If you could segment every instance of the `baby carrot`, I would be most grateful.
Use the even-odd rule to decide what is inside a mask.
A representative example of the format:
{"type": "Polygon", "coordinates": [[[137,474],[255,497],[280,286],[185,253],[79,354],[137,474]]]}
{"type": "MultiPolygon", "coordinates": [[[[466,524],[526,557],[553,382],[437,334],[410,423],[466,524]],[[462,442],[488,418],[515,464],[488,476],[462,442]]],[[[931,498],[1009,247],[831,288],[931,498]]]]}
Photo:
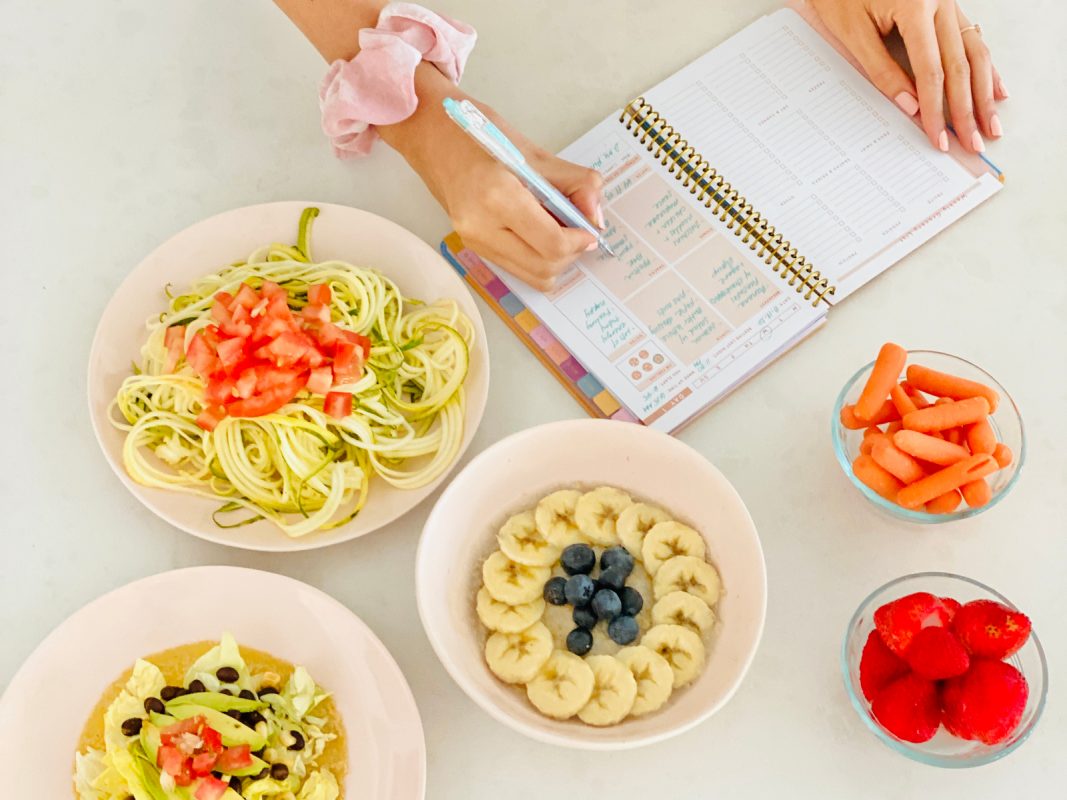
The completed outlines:
{"type": "Polygon", "coordinates": [[[890,391],[890,398],[901,417],[918,409],[917,405],[900,384],[895,384],[890,391]]]}
{"type": "Polygon", "coordinates": [[[895,501],[898,491],[904,486],[898,479],[878,465],[870,455],[859,455],[853,463],[853,473],[861,482],[880,495],[888,500],[895,501]]]}
{"type": "Polygon", "coordinates": [[[992,491],[988,483],[984,478],[964,484],[961,488],[962,494],[968,505],[974,509],[988,503],[992,496],[992,491]]]}
{"type": "Polygon", "coordinates": [[[981,479],[997,470],[999,466],[993,457],[983,454],[977,454],[958,462],[901,489],[896,500],[902,506],[909,509],[919,509],[938,496],[959,488],[964,484],[981,479]]]}
{"type": "Polygon", "coordinates": [[[966,443],[966,437],[965,430],[961,427],[954,427],[943,431],[944,438],[951,443],[962,446],[966,443]]]}
{"type": "Polygon", "coordinates": [[[907,368],[907,380],[910,385],[920,390],[936,396],[961,400],[976,397],[984,397],[988,402],[991,412],[995,411],[999,402],[999,394],[990,387],[978,382],[934,370],[914,363],[907,368]]]}
{"type": "Polygon", "coordinates": [[[968,457],[970,454],[966,448],[938,438],[920,432],[908,430],[901,430],[893,435],[893,441],[897,448],[907,454],[919,459],[941,466],[947,466],[968,457]]]}
{"type": "Polygon", "coordinates": [[[961,502],[961,498],[960,491],[954,489],[950,491],[938,496],[926,503],[925,510],[927,513],[938,514],[950,513],[958,508],[961,502]]]}
{"type": "Polygon", "coordinates": [[[923,478],[926,473],[918,463],[911,456],[897,448],[891,438],[887,436],[874,442],[871,449],[871,456],[875,462],[885,470],[906,484],[910,484],[923,478]]]}
{"type": "Polygon", "coordinates": [[[853,430],[857,430],[874,425],[879,425],[900,419],[900,415],[890,400],[886,400],[876,413],[873,418],[867,419],[860,418],[855,412],[854,406],[850,405],[843,406],[840,413],[840,420],[843,427],[853,430]]]}
{"type": "Polygon", "coordinates": [[[870,375],[855,405],[855,412],[858,417],[872,420],[890,393],[891,388],[896,385],[906,363],[907,353],[902,347],[893,343],[886,343],[881,348],[870,375]]]}
{"type": "Polygon", "coordinates": [[[902,429],[903,425],[900,420],[896,420],[889,423],[886,428],[885,433],[891,436],[902,429]]]}
{"type": "Polygon", "coordinates": [[[859,451],[862,454],[870,454],[875,443],[880,440],[888,438],[887,434],[882,432],[879,429],[878,433],[865,437],[860,444],[859,451]]]}
{"type": "Polygon", "coordinates": [[[966,430],[966,436],[969,447],[972,453],[993,454],[997,443],[996,436],[988,419],[982,419],[970,425],[966,430]]]}
{"type": "Polygon", "coordinates": [[[902,381],[900,385],[901,385],[912,400],[916,407],[921,409],[929,406],[931,403],[921,391],[912,386],[906,381],[902,381]]]}
{"type": "Polygon", "coordinates": [[[974,397],[967,399],[940,404],[910,413],[903,419],[905,428],[922,432],[947,429],[976,422],[989,416],[989,402],[983,397],[974,397]]]}
{"type": "Polygon", "coordinates": [[[993,455],[1001,468],[1006,468],[1013,462],[1013,452],[1010,447],[1002,443],[998,443],[995,447],[993,455]]]}

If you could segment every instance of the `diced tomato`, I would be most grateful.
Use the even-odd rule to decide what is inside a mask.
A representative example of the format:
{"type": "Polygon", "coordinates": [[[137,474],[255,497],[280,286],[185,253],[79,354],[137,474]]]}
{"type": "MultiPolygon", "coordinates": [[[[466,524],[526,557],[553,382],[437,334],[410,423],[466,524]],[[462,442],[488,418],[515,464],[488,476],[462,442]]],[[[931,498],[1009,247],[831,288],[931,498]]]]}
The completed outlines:
{"type": "Polygon", "coordinates": [[[205,750],[198,753],[192,757],[191,770],[194,777],[201,777],[210,774],[215,765],[218,758],[218,754],[209,750],[205,750]]]}
{"type": "Polygon", "coordinates": [[[167,352],[164,368],[164,373],[169,373],[173,372],[184,353],[184,342],[186,329],[186,325],[177,325],[166,328],[164,342],[167,352]]]}
{"type": "Polygon", "coordinates": [[[346,382],[359,379],[363,373],[363,364],[362,351],[346,337],[336,343],[333,358],[333,369],[335,380],[339,382],[346,382]]]}
{"type": "Polygon", "coordinates": [[[222,368],[228,372],[231,372],[235,366],[241,362],[245,352],[247,340],[241,337],[236,337],[221,341],[217,348],[217,355],[222,368]]]}
{"type": "Polygon", "coordinates": [[[353,404],[352,395],[346,392],[329,392],[326,396],[324,402],[324,412],[331,417],[338,419],[342,419],[348,416],[352,413],[353,404]]]}
{"type": "Polygon", "coordinates": [[[181,775],[186,757],[175,745],[165,744],[159,747],[157,754],[157,766],[164,772],[174,777],[181,775]]]}
{"type": "Polygon", "coordinates": [[[208,380],[205,391],[205,397],[211,404],[220,405],[224,405],[232,401],[235,396],[236,381],[233,378],[225,376],[218,376],[208,380]]]}
{"type": "Polygon", "coordinates": [[[287,296],[284,291],[280,294],[276,294],[270,295],[268,304],[267,313],[272,316],[287,321],[293,321],[292,312],[287,303],[287,296]]]}
{"type": "Polygon", "coordinates": [[[234,298],[230,293],[223,291],[218,292],[214,295],[215,305],[220,305],[227,310],[229,310],[234,298]]]}
{"type": "Polygon", "coordinates": [[[312,334],[320,348],[330,349],[342,338],[341,329],[330,321],[317,326],[312,330],[312,334]]]}
{"type": "Polygon", "coordinates": [[[246,283],[242,283],[233,300],[234,305],[243,307],[250,312],[260,301],[260,297],[252,287],[246,283]]]}
{"type": "Polygon", "coordinates": [[[330,312],[327,306],[320,304],[309,304],[302,309],[301,315],[304,320],[309,323],[326,323],[330,322],[330,312]]]}
{"type": "Polygon", "coordinates": [[[217,322],[220,328],[224,330],[228,325],[232,324],[232,316],[227,303],[222,302],[219,298],[224,295],[230,296],[221,291],[216,297],[211,309],[212,318],[217,322]]]}
{"type": "Polygon", "coordinates": [[[217,754],[221,753],[224,749],[222,745],[221,734],[213,728],[209,727],[205,724],[200,733],[203,744],[203,748],[217,754]]]}
{"type": "Polygon", "coordinates": [[[278,284],[269,280],[264,280],[261,285],[260,290],[261,295],[265,297],[278,296],[280,295],[283,299],[287,297],[286,291],[278,284]]]}
{"type": "Polygon", "coordinates": [[[228,406],[229,414],[235,417],[254,417],[269,414],[279,409],[295,397],[298,392],[305,387],[308,377],[308,372],[304,371],[286,381],[266,390],[260,391],[257,383],[257,394],[249,398],[236,400],[228,406]]]}
{"type": "Polygon", "coordinates": [[[239,376],[236,380],[232,393],[238,398],[248,398],[253,394],[256,388],[257,378],[255,368],[246,368],[240,372],[239,376]]]}
{"type": "Polygon", "coordinates": [[[331,366],[321,366],[311,370],[306,387],[310,392],[324,395],[328,393],[333,383],[333,376],[331,366]]]}
{"type": "Polygon", "coordinates": [[[208,340],[209,334],[199,330],[193,337],[186,353],[186,358],[190,365],[203,379],[220,369],[219,360],[213,347],[208,340]]]}
{"type": "Polygon", "coordinates": [[[307,353],[309,349],[309,342],[304,335],[295,331],[286,331],[275,338],[269,343],[255,352],[256,357],[272,361],[279,367],[288,367],[297,364],[307,353]]]}
{"type": "Polygon", "coordinates": [[[308,301],[311,304],[320,304],[326,307],[331,302],[332,296],[331,290],[328,284],[315,284],[309,286],[307,291],[308,301]]]}
{"type": "Polygon", "coordinates": [[[227,410],[218,405],[212,405],[204,408],[197,417],[195,421],[198,426],[209,432],[213,431],[221,420],[227,416],[227,410]]]}
{"type": "Polygon", "coordinates": [[[164,728],[160,732],[161,744],[168,745],[174,744],[183,734],[192,733],[199,736],[201,732],[206,726],[206,719],[202,716],[198,715],[182,720],[176,722],[164,728]]]}
{"type": "Polygon", "coordinates": [[[253,761],[249,745],[246,744],[227,748],[219,755],[215,766],[217,770],[225,773],[229,773],[237,769],[242,769],[251,766],[253,761]]]}
{"type": "Polygon", "coordinates": [[[228,788],[229,784],[213,776],[207,775],[201,782],[197,788],[194,795],[195,800],[218,800],[224,796],[228,788]]]}
{"type": "Polygon", "coordinates": [[[364,362],[369,358],[372,344],[371,340],[367,337],[361,334],[355,332],[342,329],[341,332],[342,336],[353,344],[362,351],[362,358],[364,362]]]}
{"type": "Polygon", "coordinates": [[[268,313],[256,318],[253,333],[252,340],[258,344],[265,344],[279,335],[292,329],[291,324],[268,313]]]}
{"type": "Polygon", "coordinates": [[[236,300],[235,303],[231,309],[231,318],[234,325],[237,326],[243,325],[249,323],[251,319],[250,310],[241,305],[236,304],[236,300]]]}

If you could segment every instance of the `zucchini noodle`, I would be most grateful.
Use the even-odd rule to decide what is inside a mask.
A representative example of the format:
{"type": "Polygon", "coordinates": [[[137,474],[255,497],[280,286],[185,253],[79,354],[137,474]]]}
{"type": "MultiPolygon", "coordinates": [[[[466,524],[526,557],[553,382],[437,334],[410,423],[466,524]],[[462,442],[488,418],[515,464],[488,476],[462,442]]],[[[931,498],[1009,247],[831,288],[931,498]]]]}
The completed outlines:
{"type": "Polygon", "coordinates": [[[306,209],[301,218],[297,246],[274,244],[255,250],[247,259],[194,282],[187,293],[172,297],[168,309],[147,322],[148,338],[141,351],[142,361],[120,387],[111,409],[112,424],[127,433],[123,453],[126,471],[138,483],[224,501],[213,518],[223,528],[269,519],[292,538],[339,526],[355,517],[367,501],[373,475],[399,489],[416,489],[438,478],[457,458],[463,440],[465,411],[463,383],[467,375],[475,327],[452,299],[429,304],[403,296],[395,284],[380,272],[336,260],[314,263],[310,254],[310,227],[318,209],[306,209]],[[307,287],[326,283],[331,289],[330,311],[332,323],[371,338],[372,346],[362,378],[334,389],[353,394],[353,413],[341,420],[329,416],[323,411],[323,397],[305,390],[278,411],[258,417],[224,417],[210,433],[194,422],[205,406],[205,383],[183,357],[173,372],[164,373],[167,351],[164,341],[168,326],[185,325],[186,346],[197,331],[212,323],[211,308],[218,291],[234,293],[243,281],[257,290],[266,279],[283,286],[294,312],[308,304],[307,287]],[[236,519],[219,517],[244,510],[236,519]]]}

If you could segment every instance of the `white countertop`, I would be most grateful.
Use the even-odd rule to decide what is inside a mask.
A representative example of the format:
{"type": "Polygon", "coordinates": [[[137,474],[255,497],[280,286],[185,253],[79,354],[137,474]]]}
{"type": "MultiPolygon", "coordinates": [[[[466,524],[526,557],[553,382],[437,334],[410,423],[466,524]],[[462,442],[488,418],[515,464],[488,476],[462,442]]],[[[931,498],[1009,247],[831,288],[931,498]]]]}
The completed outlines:
{"type": "MultiPolygon", "coordinates": [[[[412,556],[430,501],[384,531],[325,551],[280,556],[248,553],[203,543],[155,518],[123,489],[102,458],[88,423],[84,385],[88,348],[99,314],[124,275],[157,243],[197,220],[232,207],[288,198],[355,205],[391,218],[433,244],[449,229],[447,219],[399,157],[383,149],[363,163],[337,163],[319,132],[315,91],[324,65],[279,12],[264,0],[90,3],[7,0],[0,35],[0,226],[8,309],[0,318],[0,356],[4,377],[0,502],[7,512],[0,565],[0,687],[52,627],[97,595],[141,576],[194,564],[236,564],[284,573],[322,587],[362,617],[388,645],[412,685],[426,727],[430,800],[529,799],[610,793],[613,798],[937,797],[1061,797],[1067,782],[1067,714],[1059,693],[1067,662],[1067,535],[1062,505],[1067,481],[1064,411],[1067,406],[1067,279],[1062,222],[1067,88],[1061,55],[1067,7],[1049,0],[1018,4],[968,0],[967,11],[982,27],[1013,98],[999,110],[1007,136],[989,150],[1008,175],[1007,189],[834,311],[826,328],[685,431],[682,438],[713,460],[745,498],[762,536],[769,574],[769,610],[763,643],[745,683],[723,712],[684,736],[634,753],[590,754],[535,744],[492,721],[454,685],[431,651],[415,611],[412,556]],[[1031,740],[1005,760],[977,770],[937,770],[907,761],[874,740],[849,705],[836,661],[845,624],[862,597],[889,578],[929,568],[956,571],[993,585],[1032,615],[1047,652],[1053,684],[1046,712],[1031,740]],[[1008,387],[1023,410],[1030,448],[1025,474],[1011,496],[986,515],[942,529],[915,529],[877,515],[839,472],[826,429],[831,402],[846,378],[888,338],[972,357],[1008,387]]],[[[433,5],[475,25],[482,34],[464,85],[550,149],[559,149],[616,107],[777,5],[773,2],[598,0],[443,0],[433,5]]],[[[500,322],[485,312],[494,368],[489,407],[469,456],[510,432],[542,422],[581,415],[580,409],[500,322]]]]}

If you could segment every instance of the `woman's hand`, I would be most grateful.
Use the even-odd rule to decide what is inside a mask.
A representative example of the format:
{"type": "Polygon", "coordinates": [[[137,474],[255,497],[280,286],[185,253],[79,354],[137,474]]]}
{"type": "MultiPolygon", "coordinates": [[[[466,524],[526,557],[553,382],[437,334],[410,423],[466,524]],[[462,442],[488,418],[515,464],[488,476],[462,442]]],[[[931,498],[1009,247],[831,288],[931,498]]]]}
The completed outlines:
{"type": "Polygon", "coordinates": [[[994,101],[1006,99],[1008,94],[977,28],[973,26],[954,0],[809,0],[823,21],[858,60],[874,84],[910,116],[920,112],[922,125],[932,144],[943,151],[949,150],[944,100],[947,96],[947,114],[962,145],[971,152],[983,152],[983,136],[996,138],[1003,134],[994,101]],[[904,43],[915,79],[910,78],[889,53],[883,40],[896,27],[904,43]]]}
{"type": "MultiPolygon", "coordinates": [[[[384,139],[404,155],[448,214],[466,245],[539,290],[548,290],[560,274],[583,252],[597,248],[596,240],[587,232],[561,226],[514,175],[492,158],[445,115],[441,102],[445,96],[465,96],[434,68],[423,63],[416,72],[416,84],[421,103],[414,116],[397,125],[378,128],[384,139]]],[[[563,193],[596,225],[604,226],[601,205],[601,179],[599,173],[558,158],[536,146],[508,126],[490,108],[478,105],[523,152],[529,163],[563,193]]]]}

